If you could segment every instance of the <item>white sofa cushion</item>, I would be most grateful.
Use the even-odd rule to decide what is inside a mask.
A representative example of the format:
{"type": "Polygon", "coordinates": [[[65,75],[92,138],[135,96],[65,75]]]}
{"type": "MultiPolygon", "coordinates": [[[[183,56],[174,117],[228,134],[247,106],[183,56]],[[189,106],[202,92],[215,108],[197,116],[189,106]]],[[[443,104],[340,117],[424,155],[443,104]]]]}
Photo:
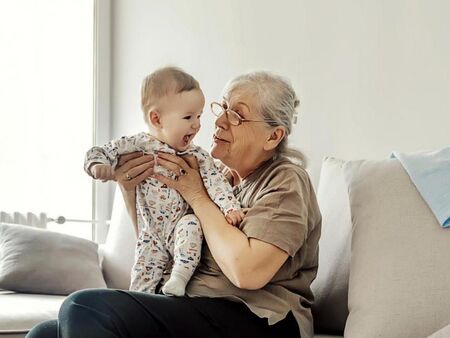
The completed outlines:
{"type": "Polygon", "coordinates": [[[394,159],[377,161],[354,161],[346,163],[344,169],[348,184],[353,225],[349,290],[349,315],[344,334],[348,338],[372,337],[395,338],[426,337],[441,328],[450,323],[450,260],[447,254],[450,247],[450,229],[441,228],[431,211],[425,203],[398,161],[394,159]]]}
{"type": "Polygon", "coordinates": [[[101,246],[101,250],[103,258],[102,267],[103,273],[106,283],[109,288],[114,288],[128,290],[130,283],[131,269],[134,262],[134,253],[136,238],[132,222],[127,212],[126,206],[119,188],[117,188],[115,195],[111,220],[107,237],[105,244],[101,246]]]}
{"type": "Polygon", "coordinates": [[[328,333],[343,334],[348,312],[347,302],[348,298],[348,284],[350,260],[351,225],[350,209],[347,188],[344,177],[343,167],[344,161],[329,157],[323,160],[320,177],[317,197],[322,216],[322,232],[319,244],[319,265],[317,277],[311,286],[315,296],[315,302],[312,309],[314,318],[315,332],[328,333]]]}
{"type": "Polygon", "coordinates": [[[0,291],[0,336],[7,333],[9,334],[27,332],[36,324],[46,320],[56,319],[61,304],[65,298],[65,296],[30,294],[15,293],[11,291],[0,291]]]}

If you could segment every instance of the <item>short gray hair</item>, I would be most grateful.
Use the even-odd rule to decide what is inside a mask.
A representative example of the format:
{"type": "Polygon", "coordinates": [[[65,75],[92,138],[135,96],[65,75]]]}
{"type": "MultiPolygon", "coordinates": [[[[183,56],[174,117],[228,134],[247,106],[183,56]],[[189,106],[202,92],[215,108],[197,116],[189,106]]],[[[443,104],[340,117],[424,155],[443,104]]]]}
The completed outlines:
{"type": "Polygon", "coordinates": [[[256,109],[261,113],[263,118],[272,121],[268,123],[271,126],[281,126],[285,128],[286,135],[277,147],[275,156],[282,156],[287,157],[306,167],[306,158],[304,154],[298,150],[288,146],[288,137],[297,121],[297,108],[300,102],[292,86],[288,80],[278,75],[265,71],[252,72],[238,76],[231,80],[226,86],[224,90],[224,97],[229,97],[236,91],[248,93],[256,98],[256,109]]]}

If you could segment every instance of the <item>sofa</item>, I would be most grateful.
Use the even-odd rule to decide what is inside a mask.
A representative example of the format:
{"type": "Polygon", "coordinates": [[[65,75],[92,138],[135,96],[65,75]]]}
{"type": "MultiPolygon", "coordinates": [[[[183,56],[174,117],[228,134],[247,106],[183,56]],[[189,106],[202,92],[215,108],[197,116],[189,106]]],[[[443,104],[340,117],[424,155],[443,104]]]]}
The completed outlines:
{"type": "MultiPolygon", "coordinates": [[[[330,157],[324,159],[317,191],[318,200],[323,218],[322,234],[320,242],[319,267],[317,278],[312,285],[316,300],[312,310],[314,317],[316,338],[346,337],[351,338],[437,338],[450,337],[450,260],[448,254],[450,247],[450,230],[440,226],[399,162],[395,159],[372,161],[344,161],[330,157]]],[[[113,288],[127,288],[129,281],[129,271],[132,263],[135,236],[120,194],[116,194],[107,242],[99,247],[102,273],[107,286],[113,288]]],[[[0,291],[0,337],[22,338],[34,324],[44,320],[55,318],[64,296],[0,291]]]]}

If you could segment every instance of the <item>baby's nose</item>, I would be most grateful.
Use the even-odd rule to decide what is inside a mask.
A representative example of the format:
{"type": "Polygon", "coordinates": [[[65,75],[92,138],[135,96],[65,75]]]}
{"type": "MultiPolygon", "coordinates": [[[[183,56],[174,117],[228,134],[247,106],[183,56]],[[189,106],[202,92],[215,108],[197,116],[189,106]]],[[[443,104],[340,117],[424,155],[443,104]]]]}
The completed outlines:
{"type": "Polygon", "coordinates": [[[196,129],[200,129],[201,125],[200,120],[198,120],[193,123],[193,128],[196,129]]]}

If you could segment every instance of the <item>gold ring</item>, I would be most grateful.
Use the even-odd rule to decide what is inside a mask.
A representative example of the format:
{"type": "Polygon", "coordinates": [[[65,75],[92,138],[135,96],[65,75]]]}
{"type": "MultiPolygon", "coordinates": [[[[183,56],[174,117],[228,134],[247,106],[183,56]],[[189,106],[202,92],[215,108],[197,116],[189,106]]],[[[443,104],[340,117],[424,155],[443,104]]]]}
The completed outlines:
{"type": "Polygon", "coordinates": [[[133,178],[129,175],[128,171],[125,176],[127,180],[131,180],[133,178]]]}
{"type": "Polygon", "coordinates": [[[180,169],[180,176],[183,176],[187,174],[187,173],[184,169],[180,169]]]}

